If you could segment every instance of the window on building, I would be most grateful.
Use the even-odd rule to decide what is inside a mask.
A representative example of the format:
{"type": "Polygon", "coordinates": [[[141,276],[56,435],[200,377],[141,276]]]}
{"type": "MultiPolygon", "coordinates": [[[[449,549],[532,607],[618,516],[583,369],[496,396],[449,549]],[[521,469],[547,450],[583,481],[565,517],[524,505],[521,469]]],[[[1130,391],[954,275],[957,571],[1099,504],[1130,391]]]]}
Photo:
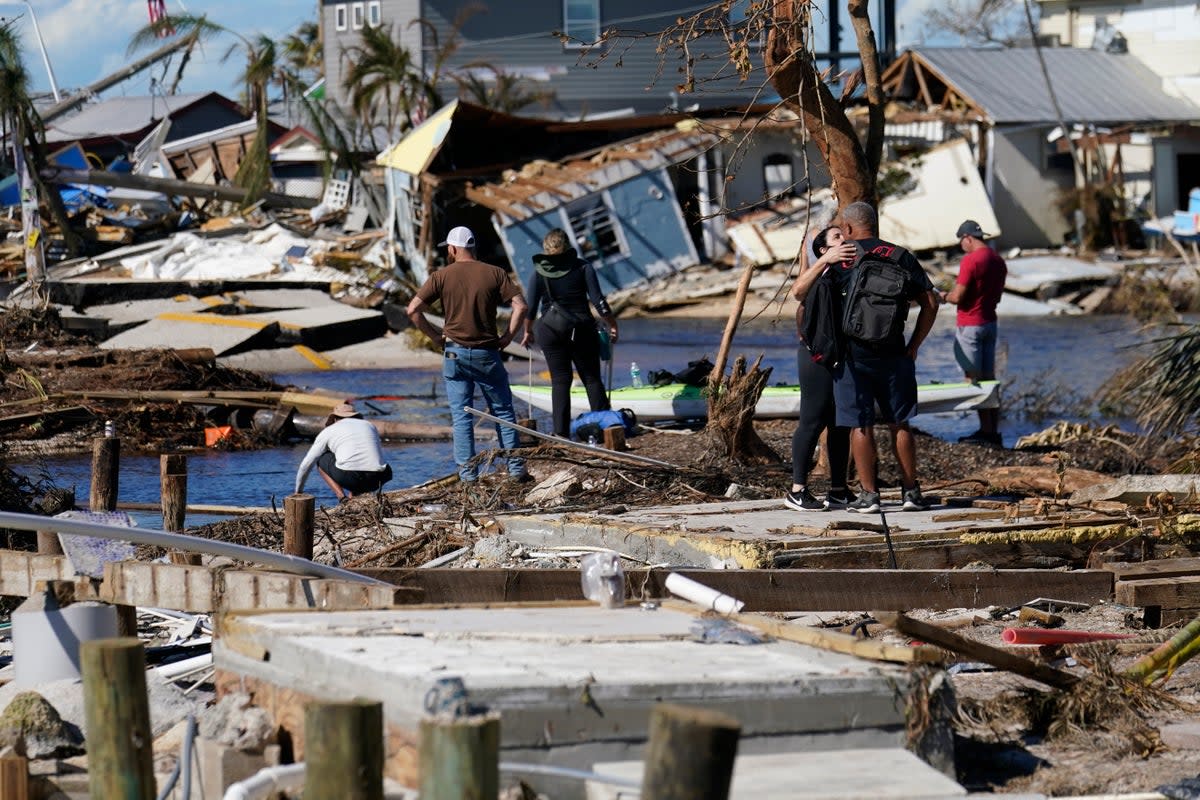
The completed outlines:
{"type": "Polygon", "coordinates": [[[592,44],[600,39],[600,0],[563,0],[563,31],[568,38],[567,47],[580,47],[592,44]]]}
{"type": "Polygon", "coordinates": [[[572,234],[584,258],[604,260],[609,258],[623,255],[625,251],[618,222],[613,216],[607,200],[607,195],[602,193],[590,196],[568,204],[565,209],[572,234]]]}
{"type": "Polygon", "coordinates": [[[352,28],[358,30],[363,29],[365,20],[364,9],[364,4],[360,2],[352,4],[351,14],[352,28]]]}
{"type": "Polygon", "coordinates": [[[763,158],[763,176],[766,196],[773,197],[793,194],[795,180],[792,161],[789,155],[782,153],[772,153],[763,158]]]}
{"type": "Polygon", "coordinates": [[[367,5],[367,24],[371,27],[379,27],[382,23],[382,19],[381,0],[370,0],[367,5]]]}
{"type": "Polygon", "coordinates": [[[335,29],[338,31],[345,31],[348,27],[348,10],[346,4],[341,4],[334,7],[335,21],[335,29]]]}

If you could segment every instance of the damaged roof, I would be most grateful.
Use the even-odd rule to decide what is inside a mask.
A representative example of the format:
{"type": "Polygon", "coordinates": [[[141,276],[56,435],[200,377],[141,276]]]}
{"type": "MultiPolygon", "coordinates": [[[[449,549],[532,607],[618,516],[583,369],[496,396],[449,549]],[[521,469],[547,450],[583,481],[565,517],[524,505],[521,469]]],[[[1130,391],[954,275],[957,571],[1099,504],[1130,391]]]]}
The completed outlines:
{"type": "Polygon", "coordinates": [[[684,125],[642,136],[557,162],[542,160],[531,161],[518,170],[507,170],[501,181],[468,188],[466,195],[471,201],[505,215],[508,222],[530,218],[568,202],[589,195],[639,174],[679,163],[698,156],[719,142],[721,137],[692,125],[684,125]]]}
{"type": "Polygon", "coordinates": [[[46,130],[46,140],[52,143],[143,134],[159,121],[207,101],[222,106],[243,119],[247,117],[236,103],[215,92],[197,93],[162,96],[155,95],[116,97],[86,106],[78,113],[72,116],[55,120],[46,130]]]}
{"type": "MultiPolygon", "coordinates": [[[[957,96],[958,103],[976,107],[994,123],[1057,123],[1057,117],[1035,49],[915,48],[905,53],[887,71],[883,80],[891,95],[898,99],[921,99],[950,109],[946,95],[957,96]]],[[[1090,49],[1061,47],[1041,49],[1065,122],[1116,123],[1147,123],[1186,122],[1200,119],[1200,109],[1189,101],[1165,94],[1158,77],[1140,61],[1130,54],[1112,54],[1090,49]]]]}

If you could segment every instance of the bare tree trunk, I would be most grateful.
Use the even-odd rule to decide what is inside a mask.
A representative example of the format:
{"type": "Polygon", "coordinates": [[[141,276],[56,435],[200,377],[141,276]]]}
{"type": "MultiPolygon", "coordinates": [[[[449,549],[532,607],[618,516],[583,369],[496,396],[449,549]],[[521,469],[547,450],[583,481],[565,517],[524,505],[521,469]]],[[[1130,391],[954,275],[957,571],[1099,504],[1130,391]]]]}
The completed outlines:
{"type": "MultiPolygon", "coordinates": [[[[712,433],[724,446],[728,457],[737,462],[747,464],[762,464],[779,463],[780,457],[759,436],[753,425],[754,410],[758,400],[769,380],[772,368],[760,369],[761,354],[747,372],[745,359],[742,355],[736,358],[730,376],[720,385],[719,393],[711,394],[708,401],[709,415],[706,430],[712,433]]],[[[717,385],[710,382],[710,389],[717,385]]]]}
{"type": "Polygon", "coordinates": [[[860,200],[873,202],[875,198],[875,172],[870,168],[864,148],[843,109],[820,78],[808,44],[807,34],[811,26],[809,4],[804,0],[773,0],[772,17],[764,58],[768,78],[786,105],[799,114],[830,170],[834,190],[841,206],[860,200]]]}
{"type": "MultiPolygon", "coordinates": [[[[871,24],[868,12],[869,0],[849,0],[848,9],[855,31],[862,67],[868,105],[868,129],[864,151],[869,176],[878,176],[885,130],[884,97],[875,36],[871,24]]],[[[872,200],[876,202],[873,179],[872,200]]]]}

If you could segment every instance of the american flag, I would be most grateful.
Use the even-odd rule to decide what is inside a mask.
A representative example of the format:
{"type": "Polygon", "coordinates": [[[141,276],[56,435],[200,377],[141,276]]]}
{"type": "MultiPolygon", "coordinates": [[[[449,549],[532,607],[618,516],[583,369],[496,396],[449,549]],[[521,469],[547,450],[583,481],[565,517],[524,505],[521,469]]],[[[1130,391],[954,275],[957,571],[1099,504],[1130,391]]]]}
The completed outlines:
{"type": "Polygon", "coordinates": [[[165,6],[165,0],[147,0],[149,19],[151,25],[157,25],[161,23],[161,27],[157,32],[158,37],[162,38],[174,35],[176,31],[170,23],[170,19],[165,6]]]}

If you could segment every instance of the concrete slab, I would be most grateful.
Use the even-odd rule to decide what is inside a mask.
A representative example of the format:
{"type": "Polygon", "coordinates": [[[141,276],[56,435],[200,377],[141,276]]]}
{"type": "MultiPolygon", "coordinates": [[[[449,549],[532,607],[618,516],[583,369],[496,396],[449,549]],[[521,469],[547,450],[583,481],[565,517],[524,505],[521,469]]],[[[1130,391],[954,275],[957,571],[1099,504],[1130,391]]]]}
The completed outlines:
{"type": "MultiPolygon", "coordinates": [[[[794,547],[842,548],[849,544],[875,544],[886,559],[886,551],[880,514],[863,515],[842,510],[801,512],[789,508],[780,500],[756,500],[632,509],[619,515],[587,514],[500,515],[505,534],[514,540],[535,547],[586,545],[608,547],[650,564],[707,568],[766,568],[775,566],[775,556],[794,547]]],[[[942,548],[955,545],[963,533],[1015,530],[1013,520],[1006,520],[1001,512],[934,506],[925,511],[901,512],[898,502],[885,499],[885,515],[890,534],[897,545],[915,543],[942,548]]],[[[1026,519],[1023,524],[1049,528],[1063,524],[1060,518],[1041,521],[1026,519]]],[[[937,564],[909,563],[903,568],[944,568],[937,564]]]]}
{"type": "Polygon", "coordinates": [[[275,311],[267,311],[238,315],[235,319],[266,324],[277,324],[280,331],[279,341],[286,344],[301,344],[320,350],[336,348],[376,338],[383,335],[387,329],[385,318],[380,311],[360,308],[338,303],[333,305],[275,311]]]}
{"type": "MultiPolygon", "coordinates": [[[[937,800],[967,796],[967,791],[961,785],[937,771],[910,752],[900,748],[866,748],[835,751],[781,753],[762,755],[740,755],[736,760],[729,796],[730,800],[760,800],[764,798],[789,798],[793,800],[937,800]]],[[[603,776],[641,782],[644,764],[638,761],[595,763],[593,770],[603,776]]],[[[631,800],[640,796],[640,791],[588,780],[587,800],[631,800]]]]}
{"type": "Polygon", "coordinates": [[[113,336],[100,344],[102,349],[142,349],[169,346],[179,349],[209,347],[218,356],[274,345],[279,331],[278,323],[258,320],[247,320],[242,317],[211,314],[188,314],[166,313],[148,322],[113,336]]]}
{"type": "Polygon", "coordinates": [[[91,306],[86,309],[84,317],[107,320],[111,329],[115,330],[150,321],[166,313],[179,313],[188,314],[201,313],[209,307],[203,300],[190,295],[179,295],[173,298],[130,300],[91,306]]]}
{"type": "MultiPolygon", "coordinates": [[[[636,606],[609,610],[588,604],[565,607],[421,608],[325,614],[287,613],[227,616],[213,648],[221,690],[250,690],[302,744],[302,714],[295,709],[309,699],[367,698],[382,701],[389,739],[388,775],[402,781],[414,779],[416,732],[426,694],[438,678],[456,675],[466,683],[472,704],[488,706],[502,714],[502,759],[583,768],[598,761],[640,759],[652,706],[663,701],[701,706],[733,715],[744,725],[739,753],[901,746],[904,735],[904,688],[910,681],[906,670],[783,641],[754,645],[702,644],[689,638],[694,616],[670,609],[646,610],[636,606]]],[[[568,795],[553,796],[581,796],[577,783],[568,795]]]]}

